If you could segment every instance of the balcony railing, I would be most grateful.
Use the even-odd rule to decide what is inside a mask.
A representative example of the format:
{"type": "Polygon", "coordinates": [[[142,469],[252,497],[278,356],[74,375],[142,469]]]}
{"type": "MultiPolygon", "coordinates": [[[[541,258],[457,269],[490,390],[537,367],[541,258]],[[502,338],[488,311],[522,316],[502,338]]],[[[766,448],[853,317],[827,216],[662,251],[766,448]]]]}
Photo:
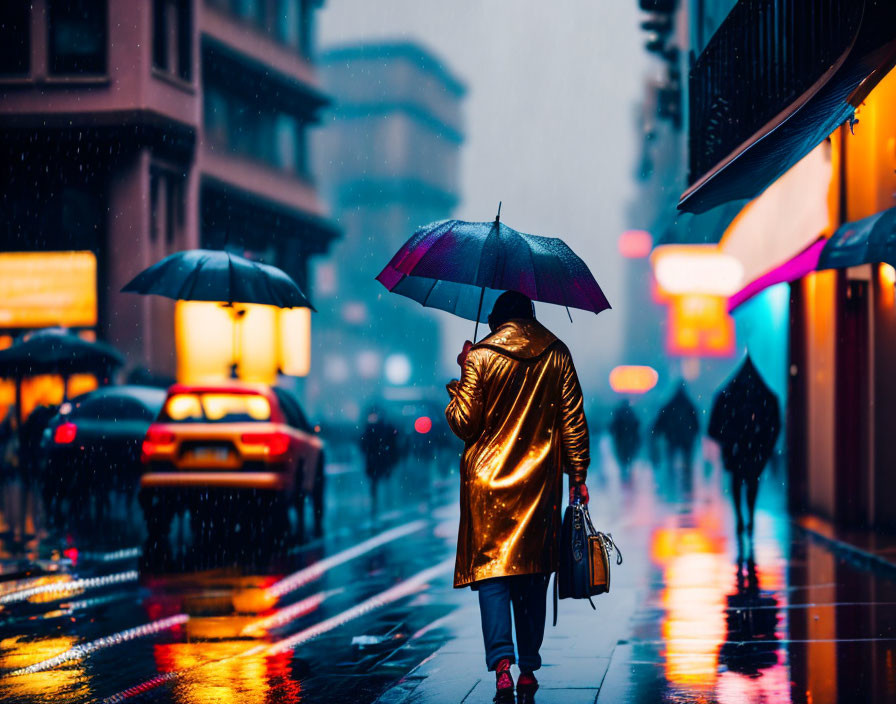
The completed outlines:
{"type": "Polygon", "coordinates": [[[855,40],[867,4],[861,0],[740,0],[720,27],[696,62],[690,74],[689,182],[693,183],[789,108],[838,65],[855,40]]]}

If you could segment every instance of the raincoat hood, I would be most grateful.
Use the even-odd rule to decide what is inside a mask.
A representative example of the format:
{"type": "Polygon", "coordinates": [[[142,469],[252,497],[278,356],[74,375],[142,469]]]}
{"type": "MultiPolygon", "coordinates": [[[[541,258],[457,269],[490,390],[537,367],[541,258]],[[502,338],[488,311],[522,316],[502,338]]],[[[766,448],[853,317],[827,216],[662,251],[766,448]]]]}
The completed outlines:
{"type": "Polygon", "coordinates": [[[498,330],[475,345],[474,348],[487,348],[509,357],[520,360],[526,360],[538,358],[557,342],[558,338],[535,319],[519,319],[509,321],[501,325],[498,330]]]}

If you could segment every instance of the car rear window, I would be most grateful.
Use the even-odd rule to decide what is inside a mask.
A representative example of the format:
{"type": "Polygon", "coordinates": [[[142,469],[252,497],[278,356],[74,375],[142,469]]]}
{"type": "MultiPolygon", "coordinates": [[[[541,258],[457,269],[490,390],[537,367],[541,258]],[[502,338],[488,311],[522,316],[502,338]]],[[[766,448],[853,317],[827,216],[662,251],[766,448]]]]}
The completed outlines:
{"type": "Polygon", "coordinates": [[[100,397],[86,400],[76,404],[71,413],[72,418],[91,420],[142,420],[151,421],[155,415],[154,411],[133,399],[118,397],[100,397]]]}
{"type": "Polygon", "coordinates": [[[226,423],[238,422],[261,422],[271,420],[271,407],[268,399],[261,395],[253,394],[242,394],[205,392],[203,393],[183,393],[170,396],[163,407],[160,420],[170,422],[226,423]]]}

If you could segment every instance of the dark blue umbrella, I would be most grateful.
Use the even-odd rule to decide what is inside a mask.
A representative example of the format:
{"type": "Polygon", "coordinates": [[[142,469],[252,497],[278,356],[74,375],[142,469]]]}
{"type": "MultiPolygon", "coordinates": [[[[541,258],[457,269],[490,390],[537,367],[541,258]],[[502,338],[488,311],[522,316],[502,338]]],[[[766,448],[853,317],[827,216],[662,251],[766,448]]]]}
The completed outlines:
{"type": "Polygon", "coordinates": [[[226,251],[197,249],[179,252],[166,257],[139,274],[124,287],[122,291],[143,294],[154,294],[178,300],[211,301],[230,303],[251,303],[272,305],[282,308],[305,307],[315,310],[310,302],[292,278],[276,267],[252,261],[226,251]]]}
{"type": "Polygon", "coordinates": [[[609,303],[586,265],[561,239],[536,236],[519,232],[502,223],[499,216],[491,222],[440,221],[418,229],[376,278],[389,290],[416,300],[425,306],[438,308],[477,322],[485,322],[494,301],[504,290],[515,290],[535,300],[598,313],[609,308],[609,303]]]}

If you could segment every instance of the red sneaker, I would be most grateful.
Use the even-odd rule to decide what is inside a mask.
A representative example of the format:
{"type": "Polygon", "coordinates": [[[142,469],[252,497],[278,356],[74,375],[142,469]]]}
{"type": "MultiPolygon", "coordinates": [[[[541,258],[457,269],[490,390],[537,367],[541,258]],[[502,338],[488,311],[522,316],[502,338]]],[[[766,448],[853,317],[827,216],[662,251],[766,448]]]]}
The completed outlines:
{"type": "Polygon", "coordinates": [[[538,689],[538,682],[532,672],[522,672],[517,685],[517,704],[535,704],[535,694],[538,689]]]}
{"type": "Polygon", "coordinates": [[[510,671],[511,663],[510,659],[506,658],[499,661],[495,669],[496,679],[496,693],[493,701],[497,704],[514,704],[514,683],[510,671]]]}

